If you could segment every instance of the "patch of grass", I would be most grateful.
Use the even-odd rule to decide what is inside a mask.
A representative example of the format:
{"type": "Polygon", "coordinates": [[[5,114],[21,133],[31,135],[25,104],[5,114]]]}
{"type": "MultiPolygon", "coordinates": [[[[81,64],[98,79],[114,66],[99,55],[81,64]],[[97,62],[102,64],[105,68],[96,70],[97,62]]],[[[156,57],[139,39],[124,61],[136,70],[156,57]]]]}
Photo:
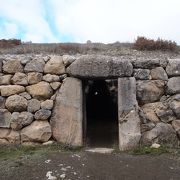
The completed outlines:
{"type": "Polygon", "coordinates": [[[148,155],[146,154],[153,155],[160,155],[166,153],[170,153],[169,149],[167,147],[163,146],[160,147],[156,149],[157,148],[145,147],[140,147],[130,152],[130,154],[137,155],[148,155]]]}
{"type": "Polygon", "coordinates": [[[83,148],[79,147],[73,147],[60,144],[55,144],[51,145],[43,145],[25,146],[20,145],[16,146],[0,146],[0,159],[4,159],[4,160],[13,158],[17,158],[26,156],[30,156],[36,154],[44,154],[58,152],[77,152],[81,150],[83,148]]]}

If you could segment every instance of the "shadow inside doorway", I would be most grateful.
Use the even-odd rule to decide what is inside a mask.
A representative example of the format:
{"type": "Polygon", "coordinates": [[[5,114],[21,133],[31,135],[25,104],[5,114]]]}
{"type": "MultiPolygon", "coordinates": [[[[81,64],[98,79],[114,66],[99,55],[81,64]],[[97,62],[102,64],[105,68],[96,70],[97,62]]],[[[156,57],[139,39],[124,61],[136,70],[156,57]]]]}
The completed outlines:
{"type": "Polygon", "coordinates": [[[113,80],[95,80],[93,81],[89,81],[87,82],[86,89],[88,89],[86,93],[86,122],[87,120],[86,129],[86,145],[89,147],[105,147],[109,148],[115,146],[118,142],[118,116],[117,95],[117,81],[113,80]]]}

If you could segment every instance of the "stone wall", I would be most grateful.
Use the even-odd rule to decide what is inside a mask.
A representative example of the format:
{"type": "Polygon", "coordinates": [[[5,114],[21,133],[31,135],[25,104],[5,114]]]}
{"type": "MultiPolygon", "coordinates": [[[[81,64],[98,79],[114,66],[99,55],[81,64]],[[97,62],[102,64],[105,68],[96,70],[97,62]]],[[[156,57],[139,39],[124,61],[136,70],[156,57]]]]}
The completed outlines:
{"type": "Polygon", "coordinates": [[[46,55],[6,55],[0,59],[0,94],[1,92],[0,101],[0,143],[30,144],[31,142],[36,143],[43,143],[47,141],[52,138],[52,132],[50,122],[51,113],[54,106],[54,101],[56,97],[56,93],[60,87],[66,77],[65,71],[65,67],[68,65],[69,61],[66,57],[56,56],[51,57],[46,55]]]}
{"type": "MultiPolygon", "coordinates": [[[[138,130],[134,128],[135,122],[131,116],[130,124],[120,127],[121,132],[129,132],[126,134],[131,134],[130,129],[132,129],[140,138],[136,139],[136,145],[141,143],[149,145],[155,142],[160,143],[165,143],[171,145],[178,145],[180,134],[180,59],[144,59],[126,60],[116,57],[92,55],[67,56],[29,55],[3,55],[0,60],[0,143],[14,143],[18,144],[45,143],[50,140],[55,140],[73,145],[82,145],[82,128],[83,114],[81,105],[76,102],[82,102],[82,83],[77,79],[89,79],[100,78],[109,79],[113,78],[117,79],[122,78],[119,84],[123,84],[123,79],[131,78],[136,87],[133,87],[133,92],[136,92],[136,97],[131,101],[138,101],[136,107],[131,107],[130,112],[135,109],[136,113],[136,122],[141,124],[138,130]],[[62,119],[63,124],[57,120],[62,119]],[[72,99],[66,99],[69,95],[72,99]],[[67,76],[73,77],[74,80],[68,77],[67,76]],[[127,126],[129,131],[126,131],[127,126]]],[[[124,109],[122,107],[119,113],[124,115],[124,109]]],[[[130,100],[124,98],[123,101],[128,104],[130,100]]],[[[119,124],[121,121],[122,117],[119,117],[119,124]]],[[[121,135],[121,143],[124,143],[121,135]]],[[[126,88],[128,92],[128,82],[126,88]]],[[[120,93],[123,97],[123,92],[120,93]]],[[[128,93],[126,95],[128,98],[128,93]]]]}

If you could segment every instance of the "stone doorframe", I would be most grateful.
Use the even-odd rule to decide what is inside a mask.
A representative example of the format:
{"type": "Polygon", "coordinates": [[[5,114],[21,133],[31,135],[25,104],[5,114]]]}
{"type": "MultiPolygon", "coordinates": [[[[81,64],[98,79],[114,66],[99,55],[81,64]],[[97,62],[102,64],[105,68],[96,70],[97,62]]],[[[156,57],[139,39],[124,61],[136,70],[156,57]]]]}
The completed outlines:
{"type": "MultiPolygon", "coordinates": [[[[57,141],[63,143],[73,146],[83,146],[83,124],[86,117],[83,117],[83,85],[81,80],[76,78],[68,77],[63,84],[59,91],[56,98],[55,107],[52,116],[51,121],[53,136],[57,141]]],[[[126,78],[118,78],[118,110],[119,132],[119,149],[123,151],[126,150],[132,149],[138,146],[140,139],[141,135],[140,130],[140,119],[138,113],[138,104],[136,98],[136,81],[134,77],[130,77],[126,78]]]]}

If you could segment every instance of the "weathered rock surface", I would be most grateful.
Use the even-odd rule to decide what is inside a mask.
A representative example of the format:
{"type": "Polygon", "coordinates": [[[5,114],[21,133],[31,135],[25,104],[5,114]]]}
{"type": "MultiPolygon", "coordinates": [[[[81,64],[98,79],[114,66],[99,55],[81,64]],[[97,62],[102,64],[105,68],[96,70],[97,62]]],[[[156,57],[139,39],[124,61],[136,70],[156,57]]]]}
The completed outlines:
{"type": "Polygon", "coordinates": [[[51,58],[46,64],[44,68],[44,73],[49,74],[53,74],[60,75],[65,73],[65,65],[64,67],[62,56],[52,56],[51,58]]]}
{"type": "Polygon", "coordinates": [[[180,131],[180,120],[174,120],[173,122],[172,120],[172,125],[175,130],[176,131],[180,131]]]}
{"type": "Polygon", "coordinates": [[[151,70],[151,76],[153,80],[168,80],[168,77],[165,71],[162,67],[158,67],[151,70]]]}
{"type": "Polygon", "coordinates": [[[141,135],[140,126],[140,118],[138,114],[138,107],[136,97],[136,85],[135,78],[133,77],[131,78],[119,78],[118,81],[118,104],[119,124],[119,149],[123,151],[126,150],[132,149],[138,147],[141,135]]]}
{"type": "Polygon", "coordinates": [[[40,59],[36,60],[38,59],[34,59],[30,61],[26,64],[26,65],[24,69],[24,70],[26,73],[29,72],[38,72],[42,73],[45,65],[45,63],[43,59],[40,59]]]}
{"type": "Polygon", "coordinates": [[[1,96],[10,96],[16,94],[21,93],[25,91],[25,88],[23,86],[17,85],[9,85],[5,86],[0,86],[1,96]]]}
{"type": "Polygon", "coordinates": [[[51,86],[53,90],[57,90],[61,85],[61,83],[59,82],[53,82],[49,84],[51,85],[49,86],[51,86]]]}
{"type": "Polygon", "coordinates": [[[17,131],[11,130],[7,137],[7,140],[10,142],[8,143],[16,144],[20,144],[20,133],[17,131]]]}
{"type": "Polygon", "coordinates": [[[164,93],[164,88],[165,84],[164,81],[160,80],[155,80],[151,81],[149,80],[145,80],[143,81],[137,81],[137,98],[139,103],[142,104],[155,102],[159,100],[160,100],[160,99],[164,93]]]}
{"type": "Polygon", "coordinates": [[[44,82],[38,82],[40,83],[36,84],[26,87],[27,91],[30,95],[33,95],[31,96],[40,100],[44,100],[50,98],[53,94],[53,90],[49,84],[49,83],[42,81],[44,82]]]}
{"type": "Polygon", "coordinates": [[[5,107],[5,98],[1,96],[0,97],[0,109],[4,109],[5,107]]]}
{"type": "Polygon", "coordinates": [[[174,115],[173,111],[170,109],[162,109],[160,110],[156,110],[157,117],[158,116],[161,120],[163,122],[168,123],[176,119],[176,117],[174,115]]]}
{"type": "Polygon", "coordinates": [[[6,61],[3,66],[3,71],[6,73],[13,74],[17,72],[23,72],[23,67],[19,60],[13,60],[9,61],[6,61]]]}
{"type": "Polygon", "coordinates": [[[39,100],[36,99],[32,99],[28,101],[28,105],[27,110],[29,112],[34,113],[40,109],[41,104],[39,100]]]}
{"type": "Polygon", "coordinates": [[[141,133],[145,133],[144,132],[152,130],[155,126],[155,123],[151,122],[150,122],[143,124],[142,122],[141,127],[141,133]]]}
{"type": "Polygon", "coordinates": [[[11,95],[13,96],[9,96],[6,100],[6,101],[5,105],[10,112],[17,111],[17,112],[26,111],[27,107],[27,100],[23,97],[19,95],[11,95]]]}
{"type": "Polygon", "coordinates": [[[33,114],[32,114],[28,112],[20,112],[22,113],[17,112],[13,112],[11,117],[11,121],[10,125],[11,123],[11,128],[15,130],[19,130],[28,125],[32,123],[34,119],[34,118],[33,114]]]}
{"type": "Polygon", "coordinates": [[[149,80],[150,78],[150,70],[148,69],[134,69],[134,77],[138,80],[149,80]]]}
{"type": "Polygon", "coordinates": [[[142,137],[142,143],[146,145],[154,143],[166,144],[171,146],[173,145],[177,145],[178,140],[176,134],[175,130],[174,130],[170,124],[162,123],[157,123],[156,127],[151,130],[144,133],[142,137]]]}
{"type": "Polygon", "coordinates": [[[74,56],[67,55],[63,55],[62,59],[63,57],[63,62],[66,67],[73,63],[76,59],[74,56]]]}
{"type": "Polygon", "coordinates": [[[28,100],[32,99],[31,98],[30,94],[26,92],[22,92],[24,93],[20,93],[19,95],[27,99],[28,100]]]}
{"type": "Polygon", "coordinates": [[[173,112],[169,107],[167,103],[168,102],[154,102],[156,103],[151,103],[143,105],[141,108],[147,121],[150,121],[154,123],[157,123],[161,121],[167,123],[168,123],[176,119],[176,117],[175,117],[173,112]]]}
{"type": "Polygon", "coordinates": [[[52,131],[53,133],[53,137],[59,142],[74,146],[82,146],[83,144],[82,131],[83,133],[82,124],[82,119],[83,121],[82,112],[82,95],[83,97],[82,90],[82,84],[80,80],[73,78],[67,78],[60,89],[58,94],[57,95],[55,103],[55,107],[53,108],[53,112],[50,120],[51,120],[52,131]]]}
{"type": "Polygon", "coordinates": [[[177,117],[178,118],[180,119],[180,101],[175,101],[171,102],[170,106],[173,111],[177,117]]]}
{"type": "Polygon", "coordinates": [[[0,139],[4,139],[8,141],[10,143],[15,144],[19,144],[20,142],[20,135],[18,131],[15,131],[10,129],[0,128],[0,139]]]}
{"type": "Polygon", "coordinates": [[[15,74],[12,79],[12,83],[18,85],[26,85],[24,86],[28,85],[27,76],[27,75],[23,73],[18,72],[16,73],[15,74]]]}
{"type": "Polygon", "coordinates": [[[174,128],[178,135],[178,136],[180,140],[180,120],[176,120],[172,121],[172,127],[174,128]]]}
{"type": "Polygon", "coordinates": [[[0,139],[5,139],[8,135],[10,133],[10,129],[4,128],[0,128],[0,139]]]}
{"type": "Polygon", "coordinates": [[[26,127],[21,130],[21,142],[47,142],[50,138],[52,134],[51,132],[51,128],[50,124],[46,121],[34,121],[32,124],[26,127]]]}
{"type": "Polygon", "coordinates": [[[43,56],[43,60],[46,62],[49,61],[51,57],[50,56],[46,56],[44,58],[43,56]]]}
{"type": "Polygon", "coordinates": [[[11,83],[11,81],[12,75],[0,75],[0,85],[10,85],[11,83]]]}
{"type": "Polygon", "coordinates": [[[35,116],[34,116],[36,120],[48,120],[48,119],[51,115],[51,111],[46,109],[42,109],[38,110],[35,114],[35,116]]]}
{"type": "Polygon", "coordinates": [[[163,66],[161,67],[166,67],[167,63],[168,63],[167,60],[163,59],[134,59],[136,60],[132,60],[133,67],[136,68],[148,69],[152,69],[156,67],[163,66]]]}
{"type": "Polygon", "coordinates": [[[11,113],[6,109],[0,109],[0,127],[5,127],[9,128],[10,126],[11,113]]]}
{"type": "Polygon", "coordinates": [[[156,112],[156,110],[161,109],[163,105],[161,102],[157,102],[155,103],[151,103],[143,105],[141,108],[147,121],[149,121],[155,123],[159,122],[160,120],[157,115],[156,112]]]}
{"type": "Polygon", "coordinates": [[[30,84],[34,84],[39,83],[42,79],[43,76],[42,73],[34,72],[30,72],[32,73],[28,73],[28,83],[30,84]]]}
{"type": "Polygon", "coordinates": [[[55,75],[47,74],[43,76],[43,80],[47,82],[58,82],[60,80],[59,77],[60,76],[55,75]]]}
{"type": "Polygon", "coordinates": [[[92,55],[85,55],[80,57],[75,61],[67,68],[67,72],[71,75],[75,77],[86,78],[97,78],[95,77],[102,78],[111,78],[120,77],[131,76],[133,72],[133,68],[131,63],[128,61],[122,60],[108,56],[92,55]]]}
{"type": "Polygon", "coordinates": [[[168,76],[180,76],[180,59],[169,59],[169,62],[166,68],[166,73],[167,71],[168,76]]]}
{"type": "Polygon", "coordinates": [[[53,100],[47,100],[42,102],[41,103],[41,107],[42,109],[46,109],[51,110],[53,107],[53,103],[54,105],[53,100]]]}
{"type": "Polygon", "coordinates": [[[0,139],[0,145],[6,145],[10,143],[5,139],[0,139]]]}
{"type": "Polygon", "coordinates": [[[32,58],[27,56],[26,57],[22,57],[21,56],[20,61],[22,65],[26,65],[28,62],[32,60],[32,58]]]}
{"type": "Polygon", "coordinates": [[[169,79],[167,85],[167,93],[171,95],[174,94],[180,93],[180,77],[173,77],[169,79]]]}

